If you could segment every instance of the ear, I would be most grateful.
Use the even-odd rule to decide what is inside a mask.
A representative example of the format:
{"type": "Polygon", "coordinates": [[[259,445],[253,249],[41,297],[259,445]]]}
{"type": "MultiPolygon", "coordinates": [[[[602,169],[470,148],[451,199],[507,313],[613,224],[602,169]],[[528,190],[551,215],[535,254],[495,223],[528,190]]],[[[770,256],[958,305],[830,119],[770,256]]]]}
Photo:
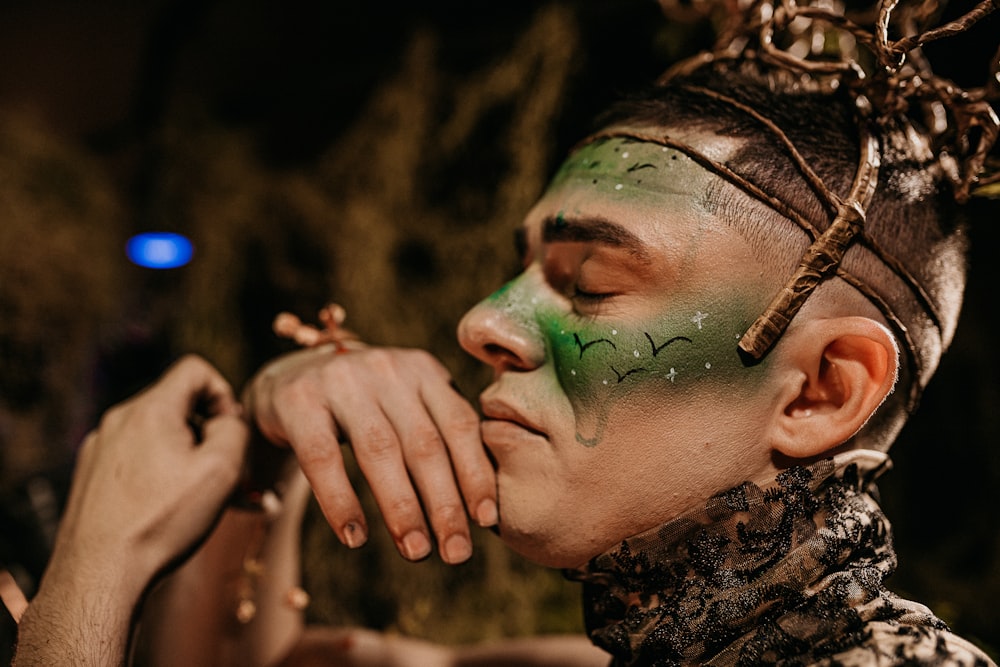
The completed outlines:
{"type": "Polygon", "coordinates": [[[791,331],[783,353],[782,388],[769,433],[770,446],[782,455],[798,459],[814,457],[826,453],[844,443],[857,433],[891,392],[896,380],[899,365],[897,344],[891,333],[881,324],[865,317],[838,317],[811,320],[791,331]]]}

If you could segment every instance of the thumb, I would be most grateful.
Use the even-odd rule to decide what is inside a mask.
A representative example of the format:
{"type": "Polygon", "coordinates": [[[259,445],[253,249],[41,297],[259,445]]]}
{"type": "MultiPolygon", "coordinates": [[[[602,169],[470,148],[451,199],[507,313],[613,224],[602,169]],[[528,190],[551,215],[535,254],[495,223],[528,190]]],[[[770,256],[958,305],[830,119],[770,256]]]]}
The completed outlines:
{"type": "Polygon", "coordinates": [[[234,415],[218,415],[207,420],[203,427],[203,439],[197,449],[200,457],[213,459],[219,463],[217,472],[219,481],[224,481],[228,491],[235,485],[241,472],[250,438],[250,429],[244,420],[234,415]]]}

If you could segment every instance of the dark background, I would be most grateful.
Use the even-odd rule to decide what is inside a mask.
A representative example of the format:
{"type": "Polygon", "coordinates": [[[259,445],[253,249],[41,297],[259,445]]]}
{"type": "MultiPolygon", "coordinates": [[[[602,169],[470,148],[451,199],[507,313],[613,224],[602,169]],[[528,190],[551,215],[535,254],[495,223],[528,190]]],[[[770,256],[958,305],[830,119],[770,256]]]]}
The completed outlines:
{"type": "MultiPolygon", "coordinates": [[[[182,351],[202,352],[239,385],[265,360],[288,348],[270,334],[270,318],[283,309],[309,319],[331,298],[347,306],[350,324],[372,342],[424,346],[442,357],[470,397],[484,381],[483,372],[456,349],[452,332],[460,314],[514,271],[512,231],[567,148],[588,130],[590,119],[619,94],[647,83],[673,61],[709,44],[712,28],[704,21],[685,26],[665,22],[656,3],[646,0],[487,3],[433,1],[397,7],[378,2],[64,1],[0,2],[0,502],[0,557],[31,590],[45,562],[77,443],[103,409],[146,384],[182,351]],[[195,262],[182,269],[155,273],[129,265],[120,249],[128,235],[151,229],[181,231],[196,240],[195,262]]],[[[997,207],[974,201],[972,274],[957,338],[915,416],[892,451],[896,467],[881,484],[887,512],[894,522],[901,564],[892,586],[932,607],[958,631],[994,652],[1000,648],[1000,623],[990,608],[1000,591],[998,371],[1000,367],[991,327],[997,281],[997,207]]],[[[462,568],[401,563],[377,532],[363,554],[340,550],[315,514],[307,523],[304,557],[315,622],[358,622],[448,642],[580,628],[576,588],[477,535],[478,556],[462,568]]],[[[938,71],[964,85],[980,85],[1000,30],[996,16],[955,44],[927,49],[938,71]]],[[[13,625],[0,613],[0,658],[11,641],[13,625]]]]}

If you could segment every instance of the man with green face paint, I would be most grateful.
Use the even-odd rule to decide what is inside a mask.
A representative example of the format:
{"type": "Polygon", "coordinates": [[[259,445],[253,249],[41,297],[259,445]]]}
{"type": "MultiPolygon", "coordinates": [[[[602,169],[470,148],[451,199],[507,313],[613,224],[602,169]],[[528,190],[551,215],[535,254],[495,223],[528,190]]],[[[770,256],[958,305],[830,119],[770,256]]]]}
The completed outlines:
{"type": "MultiPolygon", "coordinates": [[[[599,444],[610,409],[620,402],[635,403],[645,392],[655,404],[675,403],[692,389],[750,381],[759,375],[742,363],[734,343],[756,315],[745,297],[753,291],[749,283],[736,285],[714,284],[715,289],[683,296],[678,289],[686,277],[699,271],[692,262],[714,221],[708,211],[689,208],[707,182],[705,172],[680,152],[654,144],[611,139],[587,145],[572,156],[555,176],[545,200],[556,197],[558,192],[591,193],[596,199],[635,211],[646,226],[659,226],[661,235],[672,234],[684,224],[682,216],[703,215],[698,228],[690,231],[694,242],[682,257],[654,257],[654,242],[600,217],[562,210],[543,221],[543,240],[550,248],[612,245],[641,260],[613,258],[605,268],[610,275],[594,276],[599,256],[567,259],[564,265],[552,269],[568,271],[564,277],[552,272],[552,279],[568,281],[560,289],[571,289],[580,314],[606,307],[614,291],[637,293],[646,289],[662,295],[663,309],[651,308],[644,317],[634,318],[623,313],[614,318],[571,318],[559,312],[559,308],[532,310],[543,326],[560,384],[572,403],[577,425],[577,441],[591,447],[599,444]],[[601,238],[594,233],[622,230],[620,238],[601,238]],[[626,268],[637,267],[636,276],[629,276],[626,268]],[[678,207],[674,216],[670,215],[671,206],[678,207]]],[[[505,289],[502,298],[509,304],[519,292],[505,289]]]]}
{"type": "MultiPolygon", "coordinates": [[[[484,665],[758,665],[989,665],[994,663],[974,645],[956,636],[925,606],[896,597],[883,584],[895,566],[890,526],[875,500],[874,481],[888,466],[887,452],[952,338],[964,288],[965,231],[954,203],[967,199],[1000,124],[983,96],[958,93],[932,74],[904,64],[927,35],[889,41],[894,6],[882,4],[879,28],[862,39],[882,69],[868,80],[854,61],[809,60],[777,49],[774,35],[795,19],[796,6],[765,4],[718,51],[684,62],[649,91],[609,111],[600,131],[577,146],[523,223],[524,271],[465,315],[458,329],[460,344],[495,371],[480,399],[482,418],[455,392],[441,364],[420,351],[371,348],[346,338],[331,314],[324,333],[300,326],[294,333],[312,348],[278,359],[259,373],[246,392],[246,405],[266,439],[292,449],[329,523],[344,544],[358,548],[368,536],[364,515],[344,470],[338,440],[349,440],[402,556],[422,560],[436,543],[444,561],[457,564],[472,556],[466,517],[493,528],[512,549],[583,583],[589,644],[569,637],[454,650],[357,630],[307,629],[283,596],[296,580],[293,525],[301,518],[303,479],[292,470],[282,518],[259,547],[273,581],[255,592],[246,633],[221,650],[213,624],[184,618],[183,596],[167,601],[151,645],[184,634],[192,648],[183,658],[221,664],[484,665]],[[920,109],[931,109],[958,130],[941,134],[920,109]]],[[[238,565],[257,526],[228,524],[175,576],[174,590],[199,590],[238,565]]],[[[845,22],[812,7],[802,16],[839,30],[845,22]]],[[[219,602],[206,615],[233,613],[219,602]]]]}

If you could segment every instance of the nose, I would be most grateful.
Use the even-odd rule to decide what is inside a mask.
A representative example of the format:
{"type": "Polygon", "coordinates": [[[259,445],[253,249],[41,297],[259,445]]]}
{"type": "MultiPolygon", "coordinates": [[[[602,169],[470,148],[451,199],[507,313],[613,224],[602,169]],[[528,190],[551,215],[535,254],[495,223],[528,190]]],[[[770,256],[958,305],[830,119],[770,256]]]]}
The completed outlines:
{"type": "Polygon", "coordinates": [[[493,367],[496,374],[507,370],[526,371],[539,367],[545,360],[545,346],[536,317],[536,306],[526,292],[524,283],[525,275],[522,275],[468,311],[458,325],[458,336],[461,346],[470,354],[493,367]]]}

